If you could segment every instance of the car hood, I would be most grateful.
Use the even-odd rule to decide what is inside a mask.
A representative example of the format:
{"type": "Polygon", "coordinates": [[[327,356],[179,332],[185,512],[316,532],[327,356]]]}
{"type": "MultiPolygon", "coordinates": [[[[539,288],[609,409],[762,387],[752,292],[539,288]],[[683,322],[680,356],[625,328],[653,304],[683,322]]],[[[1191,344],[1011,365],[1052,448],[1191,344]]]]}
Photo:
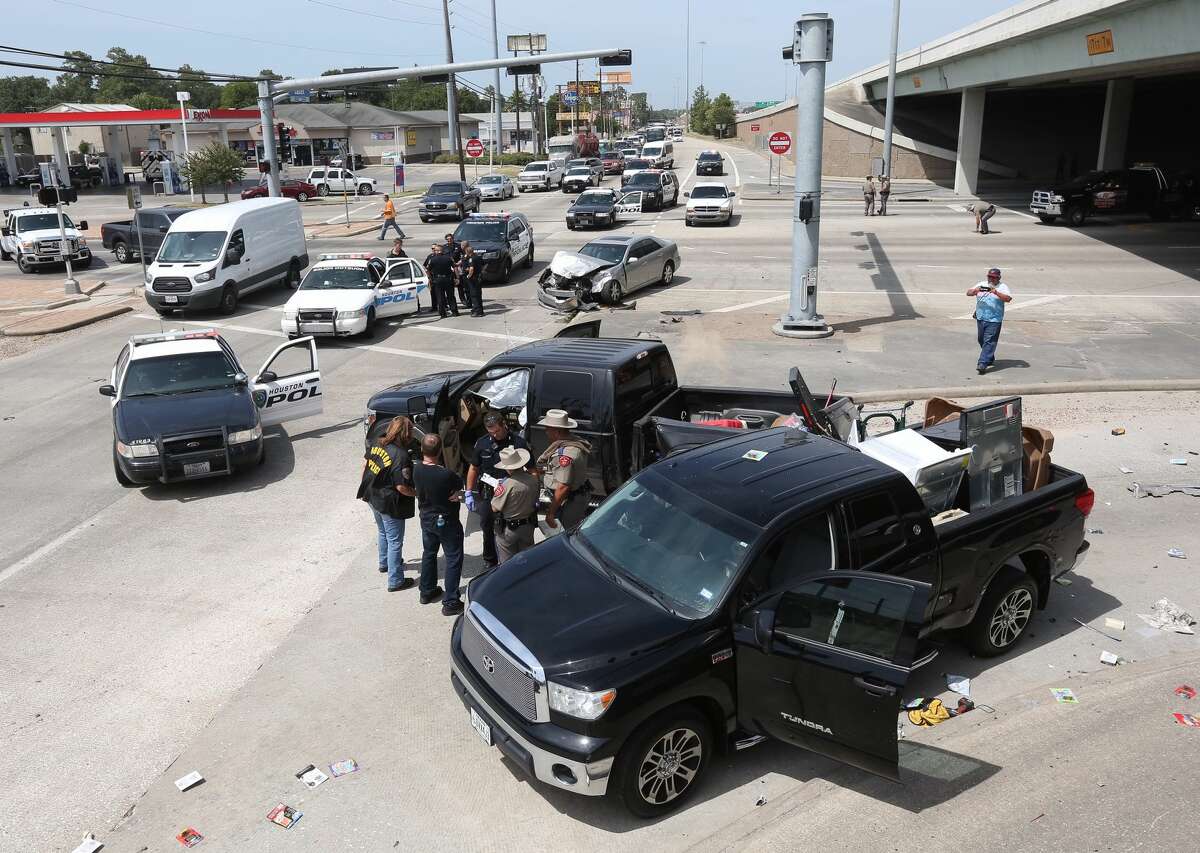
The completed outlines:
{"type": "MultiPolygon", "coordinates": [[[[23,231],[13,236],[17,239],[23,241],[59,239],[61,236],[60,231],[56,228],[50,229],[42,229],[30,231],[23,231]]],[[[68,227],[65,232],[68,239],[74,238],[78,239],[81,235],[76,229],[68,227]]]]}
{"type": "Polygon", "coordinates": [[[441,372],[419,376],[388,387],[372,395],[367,405],[372,410],[394,415],[407,413],[407,401],[413,397],[424,396],[428,406],[432,406],[444,385],[449,381],[452,387],[457,383],[474,374],[471,370],[441,372]]]}
{"type": "Polygon", "coordinates": [[[288,300],[285,306],[287,310],[326,308],[349,310],[366,307],[374,302],[375,291],[367,289],[337,289],[325,290],[312,289],[296,291],[288,300]]]}
{"type": "Polygon", "coordinates": [[[478,191],[482,194],[488,194],[501,193],[505,188],[506,184],[488,184],[486,185],[481,185],[477,187],[478,191]]]}
{"type": "Polygon", "coordinates": [[[462,200],[463,196],[455,193],[441,193],[437,194],[428,194],[419,199],[423,202],[455,203],[462,200]]]}
{"type": "Polygon", "coordinates": [[[507,628],[536,657],[548,676],[616,666],[666,643],[687,630],[690,623],[665,611],[661,606],[616,583],[586,562],[564,536],[556,536],[516,556],[472,584],[470,593],[471,607],[480,606],[507,628]]]}
{"type": "Polygon", "coordinates": [[[601,203],[581,203],[577,202],[570,207],[567,211],[576,213],[583,212],[598,213],[596,212],[604,213],[612,211],[615,205],[611,202],[601,203]]]}
{"type": "Polygon", "coordinates": [[[550,269],[555,275],[562,277],[584,277],[600,270],[612,267],[613,263],[604,261],[582,254],[564,251],[558,251],[551,260],[550,269]]]}
{"type": "Polygon", "coordinates": [[[477,255],[480,255],[491,252],[497,252],[505,250],[507,246],[503,241],[493,241],[471,240],[471,245],[477,255]]]}
{"type": "Polygon", "coordinates": [[[217,390],[158,397],[138,397],[120,400],[116,406],[114,416],[117,435],[123,441],[225,426],[234,429],[248,428],[258,421],[258,416],[248,389],[221,389],[217,390]]]}

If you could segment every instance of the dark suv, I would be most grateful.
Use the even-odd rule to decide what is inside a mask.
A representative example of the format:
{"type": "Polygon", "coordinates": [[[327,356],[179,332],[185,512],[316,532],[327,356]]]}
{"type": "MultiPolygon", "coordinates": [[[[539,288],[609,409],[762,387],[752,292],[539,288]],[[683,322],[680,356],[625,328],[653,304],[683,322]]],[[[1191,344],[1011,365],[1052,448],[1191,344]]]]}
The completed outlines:
{"type": "Polygon", "coordinates": [[[712,150],[707,150],[700,153],[697,158],[696,169],[697,175],[723,175],[723,160],[722,156],[718,151],[712,150]]]}
{"type": "Polygon", "coordinates": [[[483,274],[483,281],[507,283],[510,279],[512,267],[521,262],[527,269],[531,267],[534,257],[533,229],[526,216],[518,212],[474,213],[458,225],[454,233],[455,242],[469,242],[474,250],[485,262],[483,274]]]}
{"type": "Polygon", "coordinates": [[[462,220],[472,211],[479,212],[481,203],[480,191],[461,181],[447,181],[432,184],[419,202],[418,211],[420,220],[426,223],[431,220],[449,216],[462,220]]]}
{"type": "Polygon", "coordinates": [[[1033,193],[1030,209],[1044,223],[1052,223],[1061,215],[1071,227],[1079,227],[1090,216],[1111,214],[1144,213],[1156,220],[1164,220],[1188,212],[1183,182],[1166,174],[1162,169],[1147,165],[1138,165],[1128,169],[1092,171],[1059,186],[1046,190],[1038,190],[1033,193]]]}

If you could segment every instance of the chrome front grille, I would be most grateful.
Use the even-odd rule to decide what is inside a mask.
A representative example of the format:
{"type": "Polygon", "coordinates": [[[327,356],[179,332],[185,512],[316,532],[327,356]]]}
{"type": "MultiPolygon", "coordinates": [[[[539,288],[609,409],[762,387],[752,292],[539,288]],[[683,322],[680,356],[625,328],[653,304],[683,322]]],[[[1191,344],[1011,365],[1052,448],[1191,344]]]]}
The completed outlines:
{"type": "Polygon", "coordinates": [[[332,322],[335,318],[337,312],[333,309],[311,309],[307,310],[298,310],[298,316],[299,322],[332,322]]]}
{"type": "Polygon", "coordinates": [[[1051,193],[1044,191],[1035,191],[1033,194],[1033,202],[1036,203],[1047,204],[1051,202],[1051,193]]]}
{"type": "Polygon", "coordinates": [[[462,623],[461,646],[464,656],[483,681],[509,706],[528,720],[534,721],[538,720],[537,683],[533,676],[502,648],[478,625],[474,616],[469,613],[462,623]]]}

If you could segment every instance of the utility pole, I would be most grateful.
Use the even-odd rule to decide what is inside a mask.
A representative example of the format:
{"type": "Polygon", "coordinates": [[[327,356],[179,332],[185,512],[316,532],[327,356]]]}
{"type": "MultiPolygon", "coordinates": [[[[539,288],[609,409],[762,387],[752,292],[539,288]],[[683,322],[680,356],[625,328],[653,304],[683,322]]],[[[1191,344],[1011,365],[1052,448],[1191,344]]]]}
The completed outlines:
{"type": "Polygon", "coordinates": [[[707,43],[706,41],[702,40],[698,42],[700,49],[700,73],[699,84],[702,89],[704,85],[704,49],[707,43]]]}
{"type": "Polygon", "coordinates": [[[685,0],[686,4],[685,47],[685,95],[684,102],[686,114],[686,128],[690,133],[691,127],[691,117],[690,112],[691,98],[692,94],[690,88],[690,20],[691,0],[685,0]]]}
{"type": "MultiPolygon", "coordinates": [[[[457,155],[461,182],[466,182],[465,165],[460,135],[460,131],[458,119],[458,102],[456,80],[455,74],[450,73],[447,82],[448,92],[448,127],[451,148],[457,155]]],[[[449,16],[448,0],[443,0],[443,12],[447,59],[447,64],[451,66],[454,62],[449,16]]]]}
{"type": "Polygon", "coordinates": [[[892,173],[892,146],[895,88],[900,10],[900,0],[893,0],[893,10],[886,103],[883,148],[883,174],[890,177],[892,173]]]}
{"type": "Polygon", "coordinates": [[[805,14],[795,23],[793,45],[784,49],[784,58],[792,60],[799,68],[796,88],[795,173],[794,181],[792,261],[789,309],[771,330],[777,335],[795,338],[818,338],[831,336],[833,331],[817,312],[817,297],[819,254],[819,231],[821,200],[821,170],[825,69],[832,56],[833,22],[826,13],[805,14]]]}
{"type": "Polygon", "coordinates": [[[258,102],[261,118],[264,158],[268,165],[267,179],[269,195],[273,197],[281,197],[281,188],[279,168],[276,157],[276,149],[274,113],[274,103],[270,80],[258,80],[258,102]]]}
{"type": "MultiPolygon", "coordinates": [[[[521,152],[521,134],[520,121],[521,105],[519,83],[520,78],[519,75],[513,75],[514,81],[514,93],[513,100],[516,117],[516,140],[517,152],[521,152]]],[[[514,57],[518,56],[519,51],[513,50],[514,57]]]]}
{"type": "Polygon", "coordinates": [[[578,135],[579,113],[579,105],[581,96],[580,85],[579,63],[578,59],[575,64],[575,98],[574,111],[572,123],[572,135],[578,135]]]}
{"type": "MultiPolygon", "coordinates": [[[[500,87],[501,81],[500,69],[496,67],[494,81],[492,147],[495,148],[497,154],[501,154],[500,143],[502,136],[502,114],[501,91],[500,87]]],[[[493,37],[493,57],[499,60],[498,32],[497,25],[496,0],[492,0],[491,5],[493,37]]]]}

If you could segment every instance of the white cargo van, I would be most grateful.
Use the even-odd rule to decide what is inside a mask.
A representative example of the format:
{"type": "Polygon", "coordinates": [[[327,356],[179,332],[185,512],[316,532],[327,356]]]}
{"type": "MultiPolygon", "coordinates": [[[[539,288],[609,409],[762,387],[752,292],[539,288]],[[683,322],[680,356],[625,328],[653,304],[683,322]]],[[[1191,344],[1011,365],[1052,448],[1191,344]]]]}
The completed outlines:
{"type": "Polygon", "coordinates": [[[665,169],[673,169],[674,163],[673,159],[674,151],[672,141],[658,141],[656,142],[648,142],[643,146],[641,154],[642,158],[651,160],[654,164],[654,168],[665,169]]]}
{"type": "Polygon", "coordinates": [[[232,313],[243,295],[278,282],[294,287],[299,283],[301,272],[309,263],[299,202],[286,198],[258,198],[238,201],[187,213],[174,220],[146,274],[145,300],[162,315],[177,310],[219,309],[224,313],[232,313]]]}

